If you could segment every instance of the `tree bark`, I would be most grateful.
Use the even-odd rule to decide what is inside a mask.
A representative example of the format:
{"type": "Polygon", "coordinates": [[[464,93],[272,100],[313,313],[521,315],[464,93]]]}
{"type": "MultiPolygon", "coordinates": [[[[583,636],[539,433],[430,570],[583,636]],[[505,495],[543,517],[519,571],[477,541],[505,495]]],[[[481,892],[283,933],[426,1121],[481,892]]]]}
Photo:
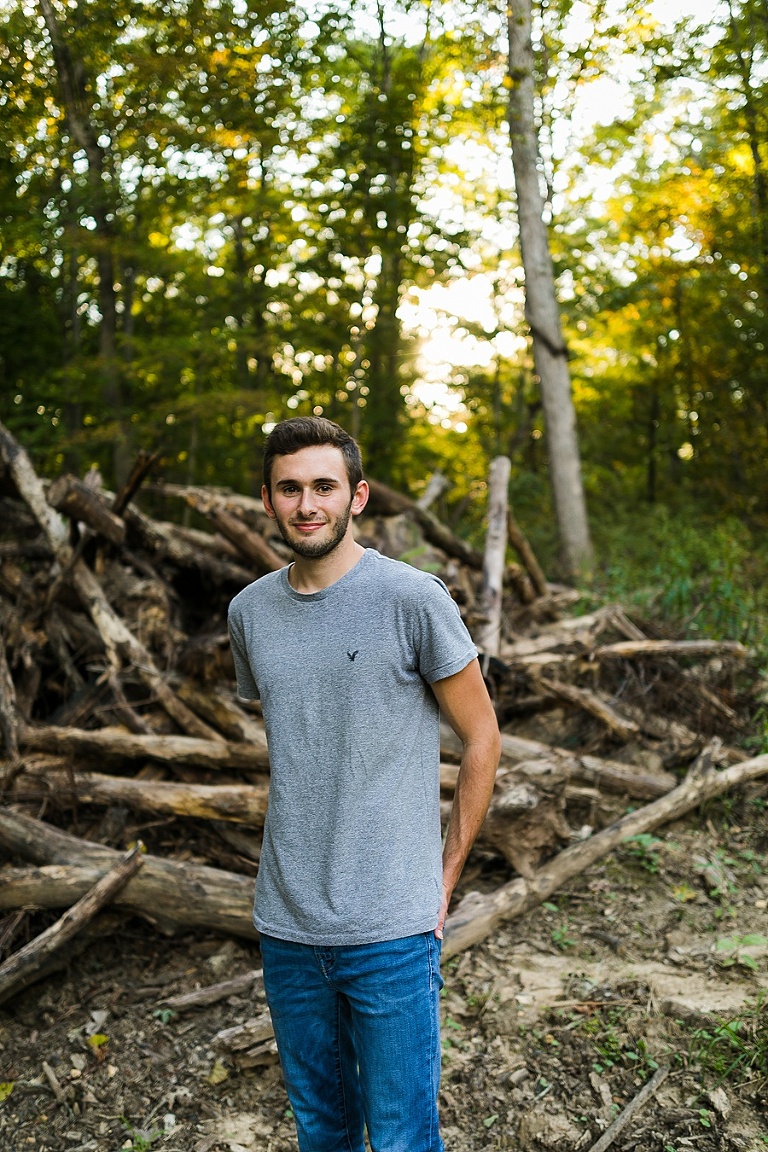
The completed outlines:
{"type": "Polygon", "coordinates": [[[34,981],[53,953],[67,943],[96,916],[99,911],[116,896],[143,864],[140,843],[121,859],[75,904],[70,908],[60,920],[14,954],[0,966],[0,1005],[34,981]]]}
{"type": "Polygon", "coordinates": [[[583,486],[575,415],[568,364],[568,353],[563,338],[546,226],[543,218],[544,202],[540,187],[537,138],[534,110],[535,97],[531,35],[531,0],[512,0],[508,8],[509,62],[510,85],[508,116],[518,211],[521,252],[525,278],[526,317],[532,333],[534,357],[545,414],[550,476],[564,561],[571,576],[588,576],[592,562],[592,551],[583,486]]]}
{"type": "Polygon", "coordinates": [[[109,509],[99,495],[76,477],[71,475],[61,475],[48,489],[47,498],[51,506],[75,520],[82,520],[97,533],[118,546],[124,543],[126,530],[123,520],[109,509]]]}
{"type": "Polygon", "coordinates": [[[537,595],[544,596],[548,594],[548,585],[545,575],[527,538],[518,524],[510,510],[507,521],[507,527],[509,542],[516,551],[537,595]]]}
{"type": "Polygon", "coordinates": [[[491,463],[489,477],[488,522],[483,567],[483,578],[481,608],[484,619],[477,631],[477,647],[484,653],[495,656],[499,655],[501,639],[502,603],[504,567],[507,538],[507,495],[511,464],[508,457],[498,456],[491,463]]]}
{"type": "Polygon", "coordinates": [[[252,740],[247,743],[182,736],[138,735],[119,728],[106,728],[92,731],[83,729],[24,725],[20,733],[20,746],[43,752],[116,760],[149,759],[182,766],[197,766],[211,770],[233,769],[247,771],[265,769],[269,762],[265,734],[260,744],[252,740]]]}
{"type": "Polygon", "coordinates": [[[276,553],[258,533],[254,532],[235,515],[225,509],[214,499],[189,492],[186,497],[188,504],[207,517],[224,537],[234,544],[244,557],[257,565],[260,572],[276,571],[286,566],[286,561],[276,553]]]}
{"type": "MultiPolygon", "coordinates": [[[[258,936],[252,922],[253,880],[242,875],[206,866],[172,861],[146,854],[142,869],[115,898],[114,903],[144,917],[161,930],[170,933],[191,928],[199,928],[252,939],[258,936]]],[[[79,839],[30,817],[0,807],[0,845],[7,853],[40,865],[57,865],[55,869],[40,868],[36,872],[37,886],[27,888],[23,902],[45,907],[67,906],[80,897],[119,859],[119,853],[102,845],[79,839]]],[[[0,908],[12,908],[10,886],[4,883],[0,888],[0,908]]]]}
{"type": "Polygon", "coordinates": [[[51,775],[48,771],[34,772],[27,770],[20,780],[16,790],[25,795],[30,784],[34,784],[37,796],[54,792],[59,802],[71,797],[79,802],[101,804],[124,804],[134,809],[155,813],[202,819],[223,820],[255,827],[263,826],[267,805],[268,785],[202,785],[189,783],[161,782],[111,776],[98,773],[79,772],[51,775]]]}
{"type": "Polygon", "coordinates": [[[368,477],[371,495],[371,509],[386,515],[410,514],[419,525],[427,541],[476,571],[481,571],[483,564],[482,554],[458,537],[428,510],[422,509],[410,498],[398,492],[379,481],[368,477]]]}

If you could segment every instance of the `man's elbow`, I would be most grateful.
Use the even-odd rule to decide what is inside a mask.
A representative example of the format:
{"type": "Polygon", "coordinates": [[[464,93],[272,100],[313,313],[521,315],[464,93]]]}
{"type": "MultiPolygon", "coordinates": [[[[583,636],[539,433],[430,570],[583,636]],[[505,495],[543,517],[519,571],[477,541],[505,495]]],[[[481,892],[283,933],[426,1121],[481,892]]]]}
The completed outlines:
{"type": "Polygon", "coordinates": [[[494,715],[493,721],[476,726],[472,732],[468,733],[464,741],[464,750],[488,764],[493,764],[495,770],[499,762],[502,748],[501,735],[494,715]]]}

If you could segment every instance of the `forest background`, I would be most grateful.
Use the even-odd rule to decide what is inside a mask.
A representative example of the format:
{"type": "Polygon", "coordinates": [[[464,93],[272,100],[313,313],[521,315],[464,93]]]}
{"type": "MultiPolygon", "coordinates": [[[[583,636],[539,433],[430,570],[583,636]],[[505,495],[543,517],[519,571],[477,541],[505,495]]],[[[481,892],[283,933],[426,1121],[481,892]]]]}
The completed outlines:
{"type": "MultiPolygon", "coordinates": [[[[158,452],[163,479],[258,493],[262,435],[283,416],[322,412],[360,437],[369,473],[417,496],[436,468],[452,481],[437,510],[459,533],[482,539],[488,462],[498,453],[511,456],[511,504],[551,575],[558,575],[558,541],[548,475],[545,421],[526,319],[508,119],[510,84],[506,7],[482,0],[308,0],[0,0],[0,418],[27,448],[43,476],[98,467],[109,487],[123,479],[140,448],[158,452]]],[[[764,0],[544,0],[532,10],[540,175],[578,424],[582,471],[596,556],[591,596],[623,598],[687,634],[727,635],[768,650],[768,485],[768,11],[764,0]]]]}

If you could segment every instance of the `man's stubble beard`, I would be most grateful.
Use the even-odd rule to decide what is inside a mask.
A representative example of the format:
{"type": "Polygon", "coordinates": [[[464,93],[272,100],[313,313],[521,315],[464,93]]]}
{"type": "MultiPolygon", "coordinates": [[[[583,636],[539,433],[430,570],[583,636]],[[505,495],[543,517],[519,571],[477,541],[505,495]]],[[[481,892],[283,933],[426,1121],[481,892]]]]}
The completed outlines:
{"type": "Polygon", "coordinates": [[[318,559],[326,556],[336,549],[345,537],[350,519],[352,502],[351,499],[346,509],[337,519],[330,538],[324,542],[319,541],[305,540],[290,534],[291,526],[276,517],[277,527],[284,541],[295,554],[305,559],[318,559]]]}

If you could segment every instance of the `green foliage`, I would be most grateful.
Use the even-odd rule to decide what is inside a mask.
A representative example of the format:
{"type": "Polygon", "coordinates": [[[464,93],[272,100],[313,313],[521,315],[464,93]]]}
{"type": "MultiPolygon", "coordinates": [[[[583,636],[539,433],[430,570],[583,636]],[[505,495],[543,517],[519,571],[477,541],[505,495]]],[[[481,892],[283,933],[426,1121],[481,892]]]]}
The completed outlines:
{"type": "Polygon", "coordinates": [[[599,566],[592,592],[603,600],[618,600],[634,608],[640,616],[653,616],[690,639],[700,635],[740,640],[768,655],[768,597],[766,581],[768,574],[768,552],[761,531],[750,532],[748,525],[734,518],[713,519],[692,502],[676,508],[637,506],[615,510],[613,517],[594,517],[599,566]]]}
{"type": "MultiPolygon", "coordinates": [[[[488,7],[357,0],[311,12],[289,0],[204,0],[191,6],[74,0],[59,27],[78,82],[79,113],[92,131],[88,149],[67,120],[60,64],[34,5],[0,6],[0,416],[25,443],[43,473],[100,465],[107,483],[139,447],[159,450],[167,479],[257,489],[262,430],[287,415],[324,412],[360,436],[371,473],[415,493],[438,466],[455,482],[437,509],[460,533],[481,542],[488,460],[501,451],[512,456],[512,507],[551,576],[559,572],[540,392],[524,323],[515,203],[509,184],[500,12],[488,7]],[[435,304],[435,314],[477,357],[445,366],[444,379],[461,411],[444,417],[419,384],[422,332],[406,332],[403,306],[436,285],[475,287],[490,300],[487,314],[435,304]]],[[[763,361],[768,339],[768,212],[764,60],[768,45],[758,0],[734,0],[727,21],[664,28],[642,2],[579,5],[558,0],[537,10],[534,31],[543,174],[552,190],[550,233],[600,567],[596,594],[632,600],[683,630],[741,638],[766,650],[765,460],[768,456],[768,390],[763,361]],[[624,75],[618,111],[579,129],[578,102],[593,83],[624,75]]]]}
{"type": "MultiPolygon", "coordinates": [[[[575,945],[576,941],[569,936],[569,918],[564,916],[561,922],[552,927],[550,934],[551,939],[554,945],[562,951],[566,951],[575,945]]],[[[543,909],[551,913],[560,914],[560,910],[557,905],[545,901],[542,905],[543,909]]]]}
{"type": "Polygon", "coordinates": [[[599,1075],[614,1067],[630,1067],[636,1070],[644,1079],[658,1068],[659,1064],[651,1054],[643,1037],[634,1038],[625,1030],[625,1011],[620,1008],[611,1008],[601,1013],[595,1013],[579,1024],[579,1030],[589,1038],[593,1047],[597,1058],[593,1063],[594,1069],[599,1075]]]}
{"type": "Polygon", "coordinates": [[[755,1090],[768,1081],[768,1014],[765,995],[761,994],[741,1012],[711,1028],[695,1030],[692,1035],[689,1050],[689,1062],[702,1070],[710,1080],[714,1079],[717,1084],[729,1079],[737,1083],[749,1080],[755,1090]]]}
{"type": "Polygon", "coordinates": [[[716,948],[721,966],[728,967],[739,965],[754,971],[758,971],[758,963],[744,949],[755,946],[760,947],[768,945],[768,938],[759,933],[750,933],[743,935],[736,934],[717,939],[716,948]]]}
{"type": "Polygon", "coordinates": [[[654,874],[658,872],[660,867],[660,850],[666,847],[665,843],[649,833],[641,833],[626,838],[623,842],[623,847],[626,854],[647,872],[654,874]]]}

